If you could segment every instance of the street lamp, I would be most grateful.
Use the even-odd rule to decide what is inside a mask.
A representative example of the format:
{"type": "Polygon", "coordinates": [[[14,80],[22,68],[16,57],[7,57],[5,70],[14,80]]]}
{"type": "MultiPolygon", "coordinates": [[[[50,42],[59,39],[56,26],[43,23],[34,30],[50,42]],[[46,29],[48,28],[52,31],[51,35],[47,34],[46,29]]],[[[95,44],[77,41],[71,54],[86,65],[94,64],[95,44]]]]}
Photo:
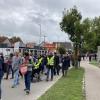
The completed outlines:
{"type": "Polygon", "coordinates": [[[37,24],[39,25],[39,49],[40,49],[41,37],[41,24],[37,24]]]}

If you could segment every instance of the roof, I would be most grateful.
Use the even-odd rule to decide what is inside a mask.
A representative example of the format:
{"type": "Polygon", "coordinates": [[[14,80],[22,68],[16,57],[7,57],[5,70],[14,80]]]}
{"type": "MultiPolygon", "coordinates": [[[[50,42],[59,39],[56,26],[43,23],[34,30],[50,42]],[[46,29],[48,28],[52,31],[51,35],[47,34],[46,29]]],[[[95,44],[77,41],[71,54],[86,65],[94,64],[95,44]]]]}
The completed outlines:
{"type": "Polygon", "coordinates": [[[0,43],[2,43],[7,39],[9,38],[4,37],[0,37],[0,43]]]}
{"type": "Polygon", "coordinates": [[[55,48],[55,44],[51,43],[46,43],[45,42],[44,47],[50,47],[48,48],[52,47],[50,48],[55,48]]]}

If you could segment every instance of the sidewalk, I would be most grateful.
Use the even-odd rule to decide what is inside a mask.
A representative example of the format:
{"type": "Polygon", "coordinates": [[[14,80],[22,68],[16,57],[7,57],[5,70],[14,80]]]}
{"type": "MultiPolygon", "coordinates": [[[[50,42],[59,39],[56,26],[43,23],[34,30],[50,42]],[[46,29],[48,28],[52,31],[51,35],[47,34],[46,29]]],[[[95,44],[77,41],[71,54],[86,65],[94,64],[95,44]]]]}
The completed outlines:
{"type": "Polygon", "coordinates": [[[46,82],[45,79],[47,78],[43,77],[43,81],[30,84],[32,85],[31,88],[31,94],[30,95],[26,95],[24,91],[24,82],[23,81],[25,80],[21,79],[20,81],[20,85],[16,88],[11,88],[12,82],[12,80],[8,79],[10,80],[3,80],[2,86],[3,94],[2,93],[3,100],[37,100],[37,98],[41,96],[43,94],[57,81],[61,76],[62,75],[59,76],[55,76],[53,81],[50,81],[46,82]]]}
{"type": "Polygon", "coordinates": [[[84,69],[85,67],[85,81],[86,87],[85,85],[86,93],[86,100],[100,100],[100,68],[97,67],[90,64],[89,63],[88,61],[82,61],[81,65],[84,69]]]}

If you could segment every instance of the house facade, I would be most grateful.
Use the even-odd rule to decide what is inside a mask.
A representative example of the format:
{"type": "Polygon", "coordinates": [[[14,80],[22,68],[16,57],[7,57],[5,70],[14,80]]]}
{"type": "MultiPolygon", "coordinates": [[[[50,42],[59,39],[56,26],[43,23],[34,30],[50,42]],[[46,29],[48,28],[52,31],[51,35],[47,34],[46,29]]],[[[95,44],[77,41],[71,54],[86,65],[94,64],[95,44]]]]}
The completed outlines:
{"type": "Polygon", "coordinates": [[[55,44],[57,49],[58,47],[62,46],[65,47],[67,51],[68,50],[72,50],[73,48],[71,42],[53,42],[54,46],[55,44]]]}

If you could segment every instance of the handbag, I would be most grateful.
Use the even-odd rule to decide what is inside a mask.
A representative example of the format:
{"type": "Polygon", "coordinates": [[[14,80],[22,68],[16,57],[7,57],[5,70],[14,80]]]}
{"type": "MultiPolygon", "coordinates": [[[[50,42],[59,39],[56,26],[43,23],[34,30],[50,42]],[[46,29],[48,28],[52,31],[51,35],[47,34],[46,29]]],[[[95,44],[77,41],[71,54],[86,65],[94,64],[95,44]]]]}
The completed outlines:
{"type": "Polygon", "coordinates": [[[21,75],[25,75],[27,72],[27,66],[25,66],[24,64],[20,66],[20,72],[23,74],[21,75]]]}

